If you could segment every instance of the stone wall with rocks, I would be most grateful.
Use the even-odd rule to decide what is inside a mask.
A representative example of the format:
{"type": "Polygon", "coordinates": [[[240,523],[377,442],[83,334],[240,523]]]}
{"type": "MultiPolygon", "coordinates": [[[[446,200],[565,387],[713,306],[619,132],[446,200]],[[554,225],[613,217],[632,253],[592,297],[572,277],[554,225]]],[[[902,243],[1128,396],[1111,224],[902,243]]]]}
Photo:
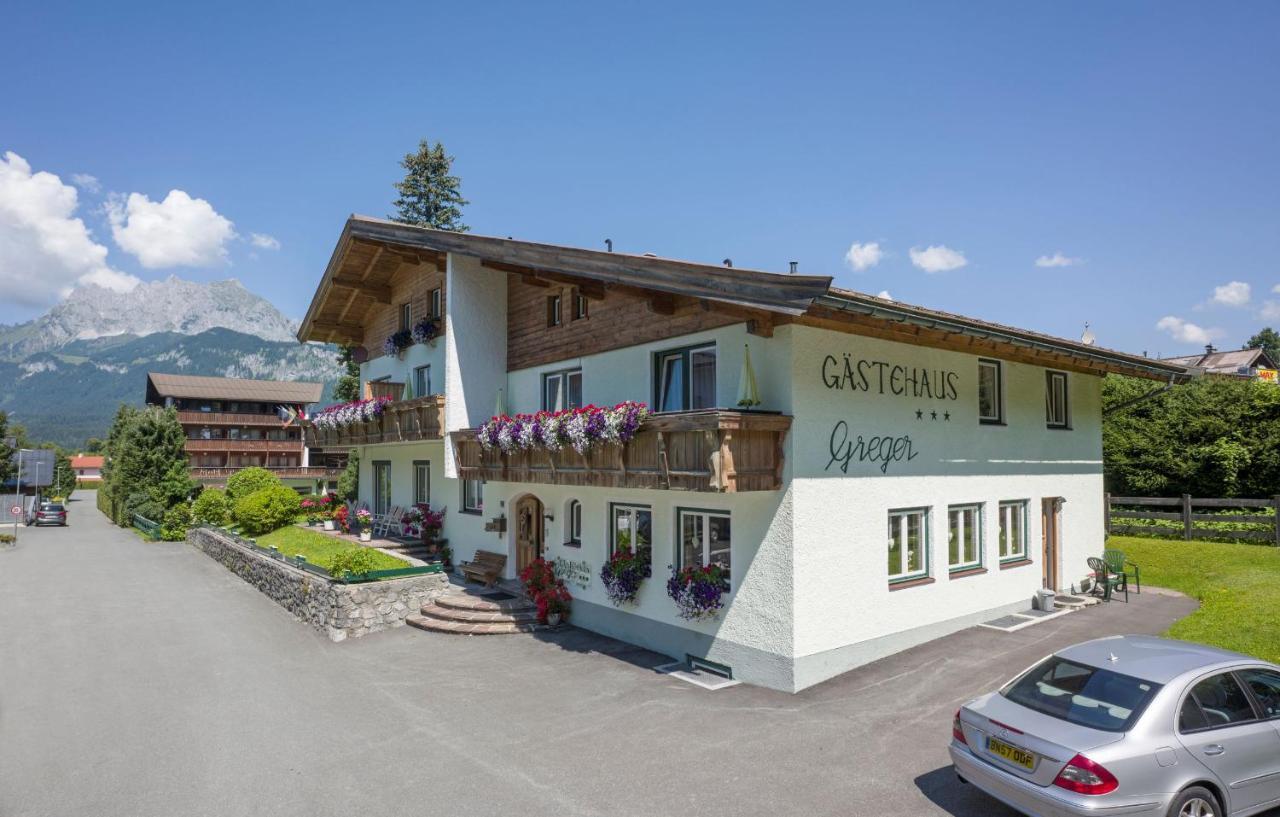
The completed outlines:
{"type": "Polygon", "coordinates": [[[448,585],[448,577],[440,572],[359,584],[343,584],[303,570],[262,553],[219,530],[194,527],[189,533],[187,541],[223,565],[288,610],[301,620],[334,641],[340,641],[403,625],[406,617],[443,592],[448,585]]]}

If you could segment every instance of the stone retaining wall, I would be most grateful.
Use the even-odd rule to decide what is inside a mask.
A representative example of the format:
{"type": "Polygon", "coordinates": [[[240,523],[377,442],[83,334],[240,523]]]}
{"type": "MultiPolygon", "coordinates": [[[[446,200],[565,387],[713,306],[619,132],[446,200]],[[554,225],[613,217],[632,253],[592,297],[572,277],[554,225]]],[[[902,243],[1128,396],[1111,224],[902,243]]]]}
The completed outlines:
{"type": "Polygon", "coordinates": [[[447,576],[441,572],[359,584],[345,585],[294,567],[237,542],[220,531],[207,528],[193,528],[188,535],[188,542],[219,562],[315,629],[336,642],[403,625],[406,617],[443,592],[448,584],[447,576]]]}

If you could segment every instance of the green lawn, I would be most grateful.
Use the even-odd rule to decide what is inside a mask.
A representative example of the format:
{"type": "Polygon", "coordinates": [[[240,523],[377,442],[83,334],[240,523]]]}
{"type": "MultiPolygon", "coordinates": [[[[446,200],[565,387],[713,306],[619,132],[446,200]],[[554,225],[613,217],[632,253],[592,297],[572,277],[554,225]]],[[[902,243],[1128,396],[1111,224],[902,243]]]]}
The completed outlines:
{"type": "Polygon", "coordinates": [[[1198,599],[1203,603],[1198,611],[1174,624],[1167,633],[1171,637],[1208,644],[1256,656],[1271,661],[1280,661],[1280,549],[1273,546],[1195,541],[1191,542],[1119,536],[1109,538],[1108,547],[1123,550],[1128,558],[1140,566],[1143,584],[1171,588],[1198,599]]]}
{"type": "MultiPolygon", "coordinates": [[[[332,558],[338,553],[357,546],[356,544],[297,526],[287,526],[257,538],[257,544],[268,548],[274,545],[286,556],[291,558],[301,553],[310,562],[326,569],[330,567],[332,558]]],[[[375,570],[397,569],[412,566],[403,560],[375,550],[375,570]]]]}

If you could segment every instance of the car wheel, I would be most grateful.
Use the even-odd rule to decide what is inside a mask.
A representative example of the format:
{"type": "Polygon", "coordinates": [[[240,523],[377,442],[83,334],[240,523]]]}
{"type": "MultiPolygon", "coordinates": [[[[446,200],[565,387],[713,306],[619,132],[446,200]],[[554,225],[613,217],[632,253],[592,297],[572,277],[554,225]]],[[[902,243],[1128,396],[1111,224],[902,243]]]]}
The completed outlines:
{"type": "Polygon", "coordinates": [[[1215,795],[1204,787],[1194,786],[1182,791],[1173,802],[1168,813],[1169,817],[1226,817],[1215,795]]]}

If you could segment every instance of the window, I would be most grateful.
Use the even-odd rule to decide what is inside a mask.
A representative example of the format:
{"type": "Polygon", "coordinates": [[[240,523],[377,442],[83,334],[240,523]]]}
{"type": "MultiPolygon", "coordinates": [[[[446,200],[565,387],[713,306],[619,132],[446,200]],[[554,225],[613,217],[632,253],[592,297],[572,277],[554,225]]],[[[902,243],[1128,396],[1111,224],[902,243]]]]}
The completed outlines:
{"type": "Polygon", "coordinates": [[[392,486],[391,481],[391,465],[389,461],[374,461],[372,465],[373,469],[373,512],[380,515],[387,513],[390,507],[392,486]]]}
{"type": "Polygon", "coordinates": [[[888,575],[891,582],[928,576],[928,541],[927,508],[890,511],[888,526],[888,575]]]}
{"type": "Polygon", "coordinates": [[[543,393],[542,408],[546,411],[556,411],[572,408],[580,408],[582,404],[582,376],[581,369],[575,369],[543,374],[543,393]]]}
{"type": "Polygon", "coordinates": [[[399,315],[399,329],[403,331],[411,329],[412,323],[412,308],[411,303],[406,302],[400,306],[399,315]]]}
{"type": "Polygon", "coordinates": [[[413,461],[414,483],[414,504],[430,504],[430,461],[413,461]]]}
{"type": "Polygon", "coordinates": [[[1257,720],[1257,715],[1247,694],[1231,673],[1222,673],[1196,683],[1184,703],[1179,714],[1179,731],[1188,732],[1237,724],[1257,720]]]}
{"type": "Polygon", "coordinates": [[[651,560],[652,534],[652,514],[650,506],[643,506],[620,504],[610,504],[611,520],[609,550],[611,556],[619,547],[628,549],[646,560],[651,560]]]}
{"type": "Polygon", "coordinates": [[[730,580],[731,558],[731,516],[725,512],[680,509],[677,513],[680,541],[678,555],[679,563],[676,567],[717,564],[722,568],[726,581],[730,580]]]}
{"type": "Polygon", "coordinates": [[[659,352],[655,356],[654,373],[655,377],[654,402],[658,411],[682,411],[715,407],[716,397],[716,347],[711,345],[659,352]]]}
{"type": "Polygon", "coordinates": [[[561,310],[561,295],[552,295],[547,297],[547,323],[548,327],[553,327],[561,325],[562,321],[561,310]]]}
{"type": "Polygon", "coordinates": [[[430,291],[429,299],[430,317],[437,320],[443,316],[443,309],[442,288],[435,288],[430,291]]]}
{"type": "Polygon", "coordinates": [[[948,509],[949,525],[948,561],[950,570],[955,571],[982,566],[982,536],[981,505],[966,505],[964,506],[952,506],[948,509]]]}
{"type": "Polygon", "coordinates": [[[1051,372],[1046,372],[1046,423],[1049,428],[1069,428],[1069,416],[1067,374],[1060,372],[1051,372]]]}
{"type": "Polygon", "coordinates": [[[1280,718],[1280,674],[1274,671],[1262,669],[1250,669],[1239,672],[1241,680],[1249,688],[1262,711],[1263,717],[1267,719],[1273,719],[1280,718]]]}
{"type": "Polygon", "coordinates": [[[999,558],[1003,561],[1013,561],[1027,558],[1026,554],[1027,536],[1026,528],[1027,512],[1027,501],[1004,501],[999,504],[999,558]]]}
{"type": "Polygon", "coordinates": [[[572,312],[571,319],[576,321],[588,318],[588,309],[587,298],[583,295],[575,288],[572,293],[572,312]]]}
{"type": "Polygon", "coordinates": [[[425,365],[414,368],[414,393],[416,397],[423,397],[431,394],[431,373],[429,365],[425,365]]]}
{"type": "Polygon", "coordinates": [[[574,546],[581,546],[582,526],[582,504],[577,500],[570,500],[567,510],[566,519],[566,544],[574,546]]]}
{"type": "Polygon", "coordinates": [[[1003,390],[1001,364],[997,361],[983,359],[978,361],[978,411],[980,424],[1003,424],[1003,390]]]}
{"type": "Polygon", "coordinates": [[[1128,730],[1160,689],[1161,685],[1107,670],[1076,663],[1054,656],[1045,660],[1002,689],[999,693],[1009,700],[1041,713],[1078,725],[1110,732],[1123,732],[1128,730]]]}
{"type": "Polygon", "coordinates": [[[462,481],[462,512],[479,514],[483,512],[483,481],[472,479],[462,481]]]}

